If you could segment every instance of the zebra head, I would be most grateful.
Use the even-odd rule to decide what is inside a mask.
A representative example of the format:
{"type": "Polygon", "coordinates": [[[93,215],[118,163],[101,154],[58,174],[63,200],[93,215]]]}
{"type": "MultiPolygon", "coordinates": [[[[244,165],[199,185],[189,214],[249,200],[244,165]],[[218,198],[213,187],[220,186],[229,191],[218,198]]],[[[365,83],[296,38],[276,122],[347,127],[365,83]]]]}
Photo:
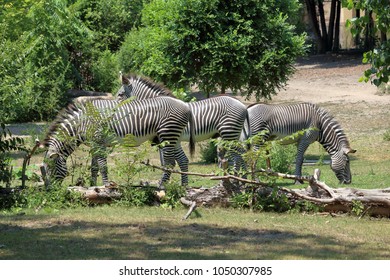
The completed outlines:
{"type": "Polygon", "coordinates": [[[357,151],[349,148],[345,148],[340,150],[331,156],[331,168],[334,172],[336,176],[341,184],[350,184],[352,180],[351,170],[350,169],[350,164],[349,155],[350,153],[354,153],[357,151]]]}
{"type": "Polygon", "coordinates": [[[129,78],[125,77],[120,71],[120,80],[122,84],[121,88],[118,91],[116,95],[116,100],[121,101],[125,100],[133,96],[133,89],[132,82],[129,78]]]}
{"type": "Polygon", "coordinates": [[[61,181],[66,177],[67,173],[66,156],[62,155],[52,147],[51,148],[50,146],[45,155],[43,164],[43,168],[45,171],[45,185],[48,187],[53,180],[53,182],[57,181],[61,181]]]}

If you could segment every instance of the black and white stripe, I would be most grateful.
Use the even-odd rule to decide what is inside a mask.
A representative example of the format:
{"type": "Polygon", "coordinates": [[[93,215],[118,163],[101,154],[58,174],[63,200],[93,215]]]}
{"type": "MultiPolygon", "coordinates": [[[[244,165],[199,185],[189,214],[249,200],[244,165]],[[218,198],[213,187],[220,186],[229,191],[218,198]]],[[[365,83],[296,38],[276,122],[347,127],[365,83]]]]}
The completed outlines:
{"type": "Polygon", "coordinates": [[[298,103],[300,104],[280,105],[254,104],[248,107],[248,111],[251,128],[251,132],[255,135],[261,132],[265,133],[265,140],[281,138],[295,133],[302,130],[308,129],[304,134],[297,139],[290,140],[298,143],[298,148],[295,174],[301,176],[304,153],[310,144],[316,141],[319,141],[331,157],[331,167],[334,172],[341,183],[350,184],[352,179],[349,162],[348,154],[357,152],[350,148],[350,144],[339,123],[325,110],[311,103],[298,103]]]}
{"type": "MultiPolygon", "coordinates": [[[[195,102],[189,102],[188,104],[193,115],[195,128],[195,141],[198,142],[213,138],[220,137],[224,140],[239,140],[243,128],[246,136],[250,135],[250,129],[244,130],[244,123],[249,121],[246,106],[238,100],[229,96],[218,96],[195,102]]],[[[122,100],[133,97],[140,100],[151,98],[164,95],[167,96],[172,96],[171,92],[163,86],[155,83],[149,79],[144,77],[132,75],[126,77],[121,75],[122,85],[117,94],[117,100],[122,100]]],[[[236,170],[244,167],[244,163],[238,151],[233,151],[231,154],[236,170]]],[[[189,127],[187,127],[184,132],[181,138],[182,141],[189,141],[189,127]]],[[[180,167],[180,154],[176,157],[180,167]]]]}
{"type": "MultiPolygon", "coordinates": [[[[168,141],[162,150],[163,162],[165,166],[174,166],[175,162],[174,157],[177,149],[181,149],[180,138],[188,123],[190,127],[190,152],[193,153],[195,148],[194,141],[193,119],[188,104],[170,97],[159,97],[161,98],[124,102],[95,98],[85,101],[71,104],[57,116],[50,129],[44,142],[48,149],[45,157],[47,162],[47,172],[52,178],[63,179],[66,175],[66,159],[80,144],[88,142],[92,143],[91,148],[99,151],[94,154],[92,169],[92,178],[96,181],[97,169],[94,165],[98,163],[104,185],[108,184],[106,156],[104,150],[111,143],[107,136],[111,136],[120,141],[127,135],[134,134],[135,145],[139,145],[148,140],[157,143],[168,141]],[[108,135],[104,131],[110,131],[108,135]]],[[[161,180],[161,184],[168,180],[171,172],[165,172],[161,180]]],[[[182,183],[187,184],[188,180],[187,175],[182,175],[182,183]]]]}

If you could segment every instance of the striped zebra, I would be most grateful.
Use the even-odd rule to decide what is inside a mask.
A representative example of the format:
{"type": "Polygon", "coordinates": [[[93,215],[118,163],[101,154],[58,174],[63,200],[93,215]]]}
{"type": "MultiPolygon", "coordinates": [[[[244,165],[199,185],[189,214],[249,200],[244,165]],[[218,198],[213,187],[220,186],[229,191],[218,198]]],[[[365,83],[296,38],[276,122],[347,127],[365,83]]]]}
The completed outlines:
{"type": "MultiPolygon", "coordinates": [[[[252,134],[255,135],[261,132],[264,132],[264,140],[269,140],[281,138],[295,133],[302,130],[306,130],[303,134],[296,139],[291,139],[290,143],[297,142],[298,147],[297,151],[295,175],[301,176],[304,154],[310,144],[317,141],[322,145],[329,154],[331,158],[331,167],[340,183],[350,184],[352,179],[348,154],[357,152],[350,148],[349,142],[340,125],[327,111],[311,103],[298,103],[300,104],[284,105],[253,104],[248,107],[248,111],[252,134]]],[[[284,144],[290,144],[285,141],[284,144]]]]}
{"type": "MultiPolygon", "coordinates": [[[[46,170],[47,177],[52,179],[61,180],[67,175],[66,159],[81,143],[90,144],[93,157],[93,163],[98,165],[98,169],[91,167],[92,179],[92,184],[96,184],[98,170],[100,170],[104,185],[109,185],[107,170],[107,161],[106,148],[112,144],[114,140],[119,142],[124,140],[127,135],[133,135],[134,146],[138,146],[148,140],[154,143],[167,143],[162,149],[163,165],[169,167],[175,164],[174,155],[177,149],[181,149],[179,138],[189,123],[190,131],[189,135],[190,149],[192,155],[195,149],[194,138],[194,129],[192,114],[185,102],[169,97],[160,97],[155,99],[141,100],[136,100],[129,102],[123,102],[98,98],[94,98],[80,102],[71,103],[68,107],[61,111],[51,126],[43,143],[47,148],[43,166],[46,170]]],[[[161,178],[160,186],[170,178],[170,172],[166,171],[161,178]]],[[[182,184],[186,185],[188,181],[187,175],[182,175],[182,184]]]]}
{"type": "MultiPolygon", "coordinates": [[[[195,141],[198,142],[213,138],[221,137],[224,140],[239,140],[242,131],[248,138],[250,134],[250,129],[244,129],[244,121],[249,122],[246,106],[238,100],[229,96],[218,96],[207,99],[188,103],[194,118],[195,132],[195,141]]],[[[123,86],[117,91],[117,100],[123,100],[133,97],[137,99],[141,99],[153,98],[159,96],[173,96],[171,92],[162,85],[154,82],[148,78],[134,75],[125,76],[121,74],[120,78],[123,86]]],[[[237,172],[241,168],[245,168],[245,164],[241,156],[242,151],[237,150],[230,151],[229,157],[233,159],[234,164],[234,168],[237,172]]],[[[176,156],[179,166],[189,163],[180,161],[184,153],[182,149],[178,149],[176,156]]],[[[189,141],[188,126],[181,138],[182,141],[189,141]]],[[[219,150],[219,157],[224,157],[224,150],[219,150]]],[[[247,123],[247,128],[251,126],[247,123]]]]}

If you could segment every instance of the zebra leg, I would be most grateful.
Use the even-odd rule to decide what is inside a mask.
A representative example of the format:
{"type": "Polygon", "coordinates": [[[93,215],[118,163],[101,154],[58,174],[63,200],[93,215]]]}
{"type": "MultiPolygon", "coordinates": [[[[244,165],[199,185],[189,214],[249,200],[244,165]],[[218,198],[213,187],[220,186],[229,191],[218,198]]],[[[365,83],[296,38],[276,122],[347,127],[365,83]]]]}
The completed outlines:
{"type": "MultiPolygon", "coordinates": [[[[161,149],[162,157],[162,163],[165,168],[169,168],[170,169],[174,167],[175,165],[174,151],[174,147],[169,146],[165,146],[165,147],[161,149]]],[[[159,188],[161,189],[165,189],[164,188],[163,184],[170,179],[171,173],[171,172],[167,170],[165,171],[164,172],[162,178],[159,184],[159,188]]]]}
{"type": "Polygon", "coordinates": [[[97,180],[99,169],[98,160],[96,156],[92,156],[91,167],[91,177],[90,182],[91,186],[96,186],[97,184],[97,180]]]}
{"type": "Polygon", "coordinates": [[[107,158],[103,156],[95,156],[97,161],[102,178],[103,184],[105,186],[109,186],[110,184],[108,178],[108,177],[107,158]]]}
{"type": "MultiPolygon", "coordinates": [[[[175,150],[175,158],[178,164],[181,171],[184,172],[188,172],[188,168],[189,162],[188,158],[180,145],[178,145],[175,150]]],[[[188,186],[188,175],[186,174],[182,174],[181,177],[181,185],[184,186],[188,186]]]]}
{"type": "MultiPolygon", "coordinates": [[[[304,159],[304,154],[308,147],[311,143],[304,138],[302,138],[298,143],[296,160],[295,175],[301,177],[302,175],[302,167],[304,159]]],[[[303,181],[301,180],[296,180],[295,183],[298,184],[303,184],[303,181]]]]}
{"type": "Polygon", "coordinates": [[[237,148],[231,151],[230,150],[229,157],[232,159],[233,163],[234,171],[235,175],[240,175],[240,173],[244,172],[242,177],[245,178],[246,178],[246,173],[245,171],[247,170],[245,161],[243,160],[242,155],[245,151],[243,148],[237,148]]]}

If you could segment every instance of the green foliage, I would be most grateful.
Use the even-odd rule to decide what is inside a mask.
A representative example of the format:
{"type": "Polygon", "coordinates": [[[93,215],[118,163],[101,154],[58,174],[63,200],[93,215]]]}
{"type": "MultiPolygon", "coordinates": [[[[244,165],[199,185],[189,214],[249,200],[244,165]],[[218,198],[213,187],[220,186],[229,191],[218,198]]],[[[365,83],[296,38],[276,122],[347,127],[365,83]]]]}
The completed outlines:
{"type": "Polygon", "coordinates": [[[202,144],[200,148],[200,154],[201,160],[205,163],[216,163],[218,160],[217,151],[217,147],[215,141],[210,141],[206,144],[202,144]]]}
{"type": "Polygon", "coordinates": [[[77,16],[94,34],[94,50],[101,52],[109,50],[113,52],[118,50],[124,39],[124,34],[125,34],[134,27],[137,27],[140,23],[140,16],[144,0],[73,0],[74,4],[70,5],[70,8],[77,16]]]}
{"type": "Polygon", "coordinates": [[[24,209],[31,209],[37,212],[42,210],[48,213],[59,210],[69,208],[73,208],[86,205],[86,201],[79,192],[70,191],[65,187],[61,186],[58,184],[53,184],[49,191],[40,186],[36,185],[32,185],[24,189],[19,192],[15,192],[12,198],[13,202],[12,204],[7,206],[14,212],[18,212],[24,209]]]}
{"type": "Polygon", "coordinates": [[[96,0],[92,1],[80,0],[41,0],[33,1],[29,0],[11,1],[1,1],[0,8],[0,58],[1,62],[0,71],[0,122],[13,122],[32,121],[52,119],[58,111],[67,101],[66,93],[69,89],[78,88],[110,92],[116,89],[116,85],[118,70],[115,52],[122,43],[127,32],[139,23],[140,13],[143,6],[143,0],[96,0]]]}
{"type": "Polygon", "coordinates": [[[162,197],[161,202],[161,206],[165,208],[170,208],[170,209],[178,207],[181,205],[180,198],[185,196],[186,192],[184,187],[183,187],[178,184],[173,183],[171,184],[167,184],[165,187],[165,195],[162,197]]]}
{"type": "Polygon", "coordinates": [[[282,87],[293,70],[293,63],[296,57],[304,53],[304,36],[297,36],[292,25],[288,23],[289,15],[295,16],[299,8],[298,1],[292,0],[280,2],[269,0],[260,2],[252,0],[221,1],[217,0],[192,0],[188,1],[176,0],[155,0],[144,6],[142,13],[142,27],[134,29],[128,34],[119,54],[119,62],[121,69],[127,72],[133,71],[142,73],[164,83],[172,88],[184,88],[191,84],[198,84],[201,90],[211,94],[219,89],[223,92],[229,88],[236,92],[241,90],[248,96],[254,93],[257,98],[268,97],[274,93],[276,89],[282,87]]]}
{"type": "Polygon", "coordinates": [[[185,102],[192,102],[196,101],[196,98],[191,96],[191,95],[188,91],[183,88],[181,88],[174,90],[172,93],[175,97],[185,102]]]}
{"type": "Polygon", "coordinates": [[[4,123],[0,123],[0,182],[5,183],[6,187],[9,187],[14,176],[13,168],[11,162],[12,164],[12,159],[9,152],[16,151],[26,151],[24,144],[24,140],[19,137],[13,137],[10,131],[6,127],[4,123]]]}
{"type": "Polygon", "coordinates": [[[32,1],[24,0],[3,4],[4,9],[0,22],[0,59],[2,63],[0,70],[0,78],[2,82],[0,86],[0,120],[4,122],[17,121],[30,121],[46,119],[53,117],[63,103],[64,93],[77,82],[77,69],[71,64],[72,54],[77,53],[82,40],[87,41],[89,34],[81,22],[77,20],[71,12],[67,9],[65,0],[47,1],[48,0],[32,1]],[[17,22],[19,27],[14,28],[17,22]],[[74,52],[68,50],[73,48],[74,52]]]}
{"type": "Polygon", "coordinates": [[[117,79],[119,71],[117,64],[117,55],[113,54],[108,50],[98,53],[97,59],[92,62],[91,69],[92,74],[93,78],[91,85],[93,88],[101,91],[110,92],[117,86],[117,79]]]}
{"type": "Polygon", "coordinates": [[[242,209],[248,208],[252,210],[260,211],[264,211],[285,212],[292,209],[287,196],[279,191],[277,186],[270,191],[263,191],[257,188],[250,189],[240,194],[233,196],[232,199],[233,206],[242,209]]]}
{"type": "MultiPolygon", "coordinates": [[[[271,142],[271,146],[269,152],[269,156],[271,163],[272,169],[277,172],[286,173],[293,173],[294,169],[292,168],[292,164],[294,163],[296,155],[297,149],[296,151],[296,146],[292,145],[281,145],[280,143],[276,142],[271,142]]],[[[265,165],[264,160],[262,166],[264,167],[265,165]]]]}
{"type": "Polygon", "coordinates": [[[155,188],[151,187],[141,187],[121,186],[119,189],[122,195],[120,199],[121,200],[115,201],[115,204],[125,206],[138,206],[136,207],[145,206],[149,206],[153,205],[156,199],[155,198],[155,188]]]}
{"type": "Polygon", "coordinates": [[[362,202],[357,200],[353,200],[352,203],[351,208],[351,212],[357,216],[361,216],[364,212],[365,208],[363,203],[362,202]]]}
{"type": "MultiPolygon", "coordinates": [[[[352,35],[356,36],[358,34],[365,32],[374,37],[378,32],[382,32],[382,34],[388,34],[390,30],[390,23],[389,2],[386,0],[376,0],[372,1],[362,0],[343,0],[342,3],[343,7],[347,7],[349,9],[360,9],[365,11],[364,15],[358,18],[354,18],[347,21],[347,27],[351,28],[352,35]],[[372,12],[375,16],[375,21],[371,21],[370,17],[372,12]]],[[[366,70],[360,81],[368,82],[369,80],[377,86],[388,83],[390,74],[390,40],[384,40],[378,42],[376,47],[372,50],[370,50],[364,54],[363,63],[371,63],[371,68],[366,70]]]]}
{"type": "Polygon", "coordinates": [[[390,141],[390,130],[388,130],[384,133],[383,138],[385,141],[390,141]]]}
{"type": "Polygon", "coordinates": [[[127,136],[123,142],[122,146],[126,147],[122,152],[123,156],[114,159],[116,166],[115,170],[113,170],[121,181],[123,185],[128,187],[135,183],[135,180],[137,176],[147,169],[144,165],[140,164],[140,161],[144,160],[147,156],[150,149],[150,143],[146,143],[140,147],[136,150],[128,148],[134,143],[131,136],[127,136]]]}

